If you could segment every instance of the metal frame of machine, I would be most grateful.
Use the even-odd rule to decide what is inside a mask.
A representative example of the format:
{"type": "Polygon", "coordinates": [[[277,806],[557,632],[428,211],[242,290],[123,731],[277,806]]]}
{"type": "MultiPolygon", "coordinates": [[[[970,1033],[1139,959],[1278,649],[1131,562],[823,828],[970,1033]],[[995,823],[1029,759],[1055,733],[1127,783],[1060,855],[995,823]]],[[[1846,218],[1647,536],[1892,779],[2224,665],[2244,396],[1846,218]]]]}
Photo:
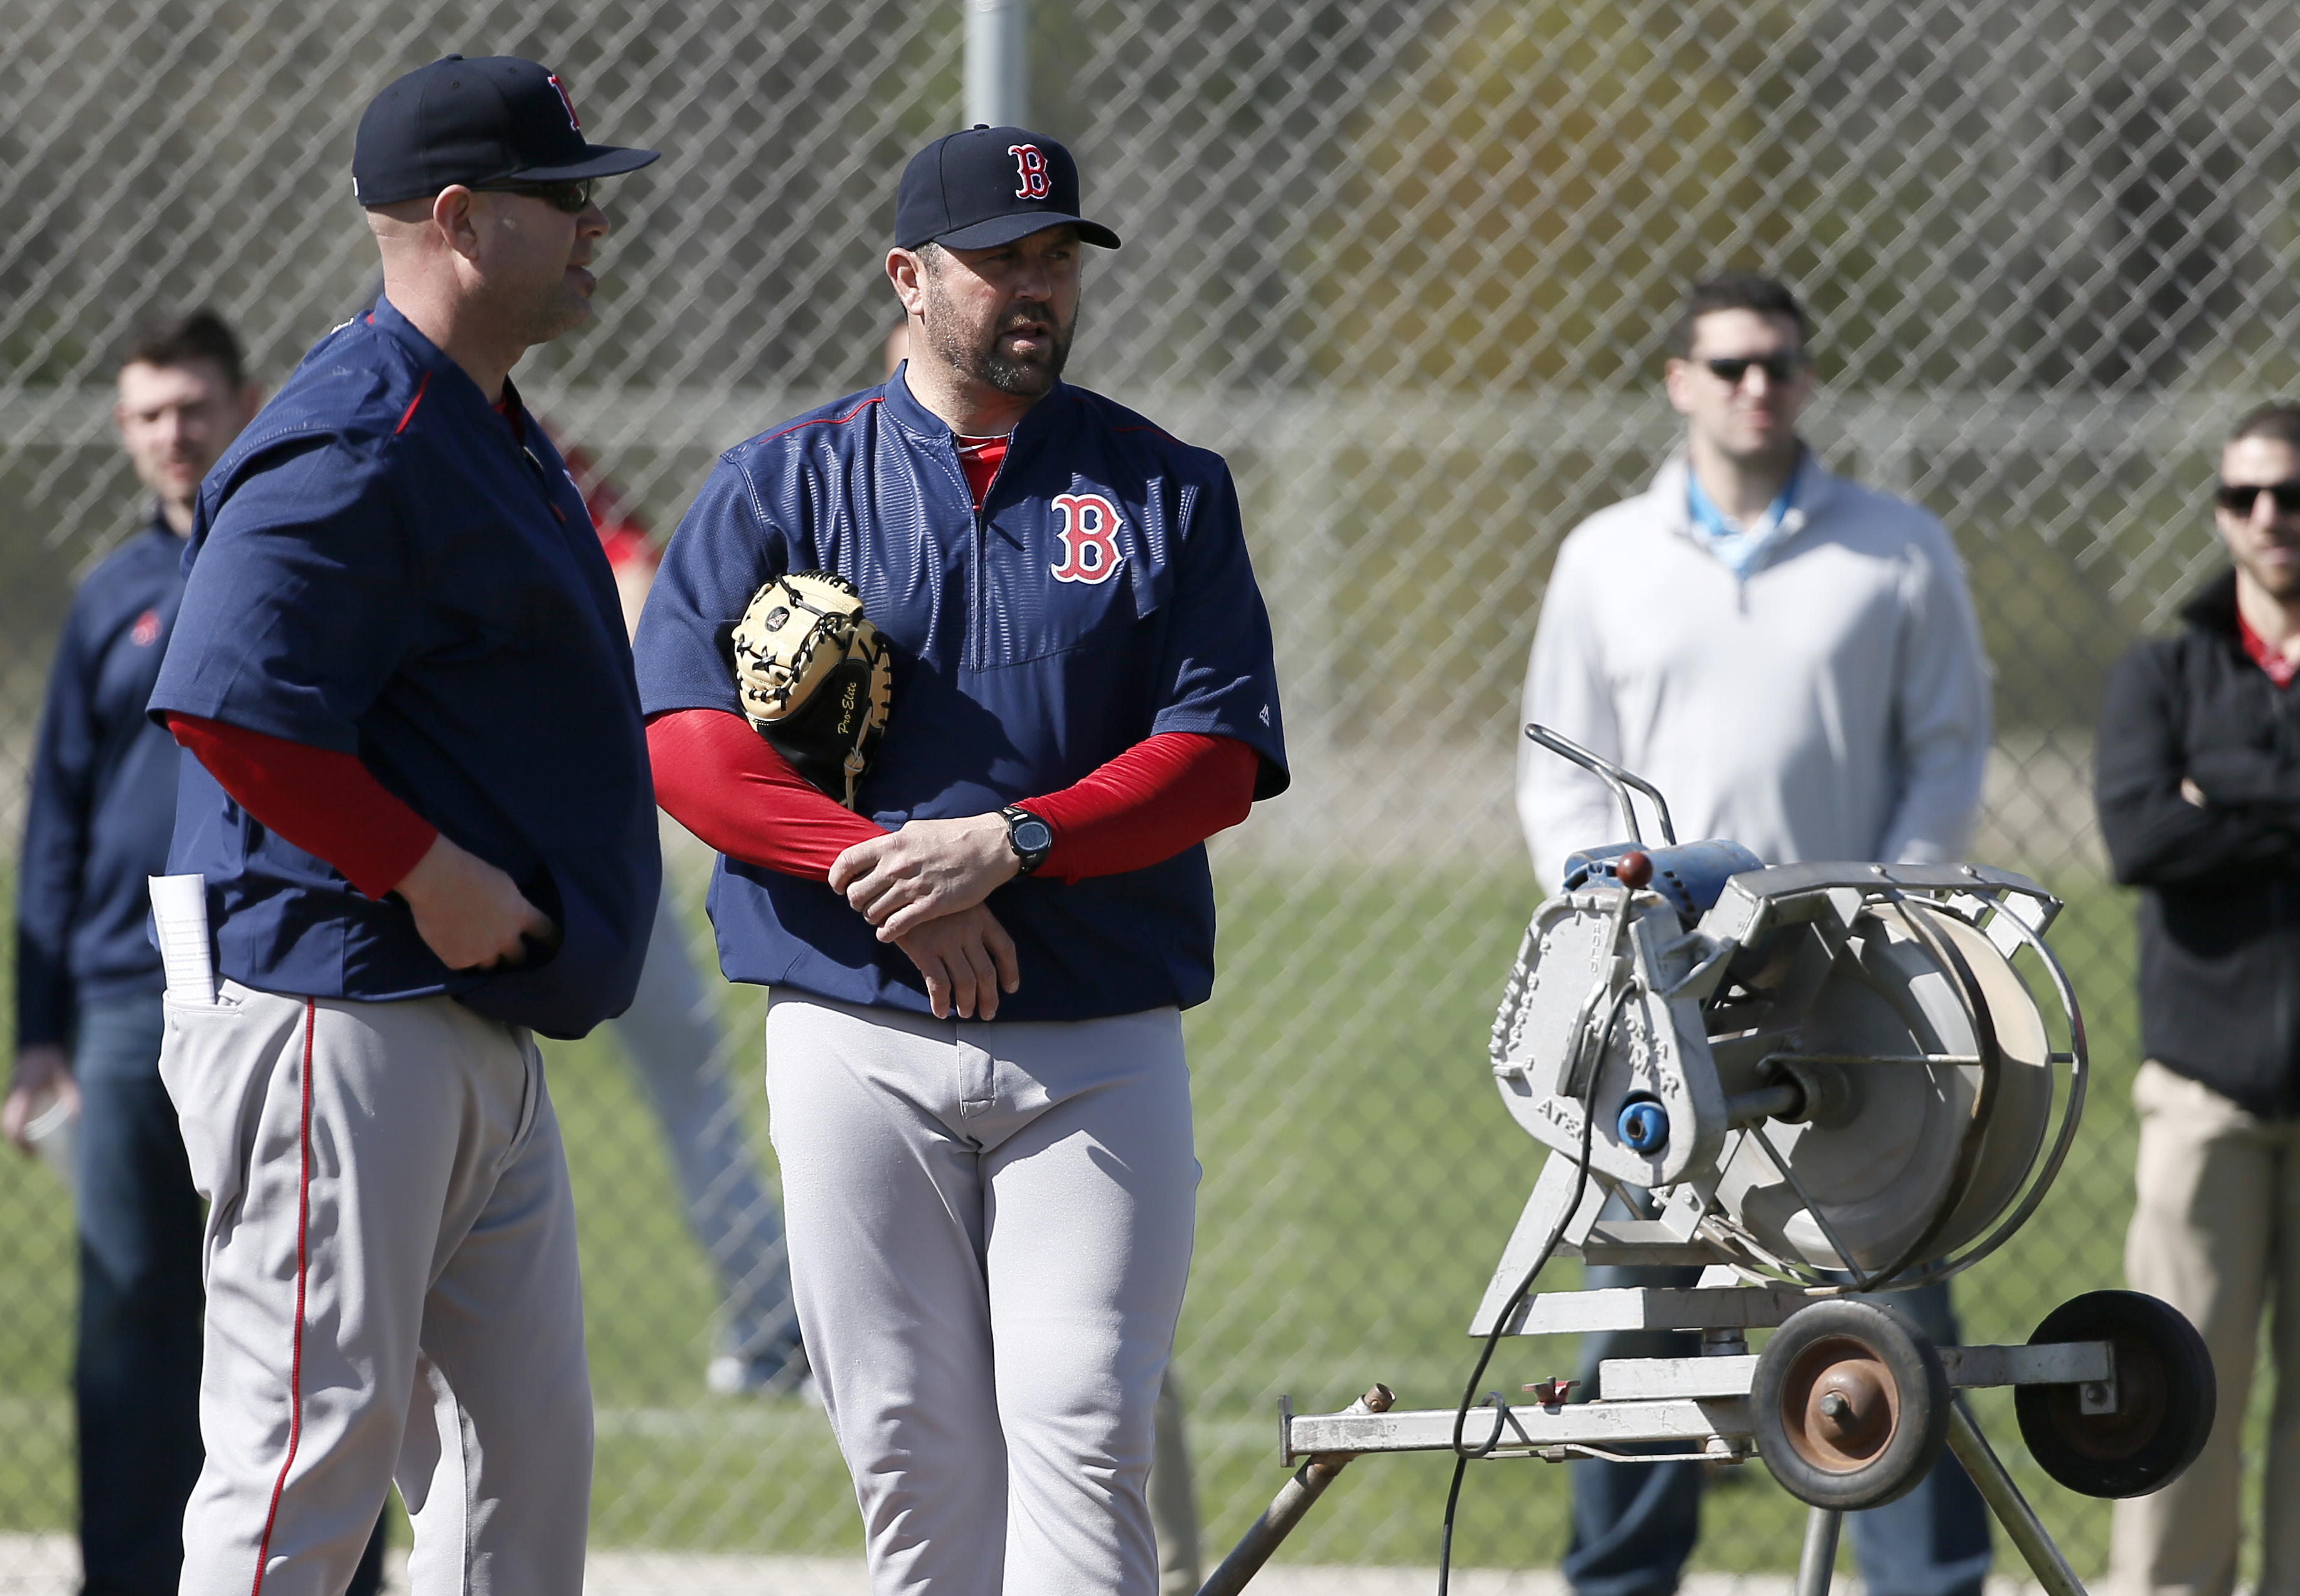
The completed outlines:
{"type": "Polygon", "coordinates": [[[1200,1593],[1235,1593],[1352,1457],[1376,1452],[1444,1451],[1463,1460],[1689,1458],[1735,1465],[1755,1455],[1810,1509],[1798,1596],[1827,1592],[1841,1512],[1890,1501],[1913,1486],[1945,1448],[1957,1456],[2048,1593],[2081,1596],[2083,1588],[1954,1393],[2009,1385],[2029,1450],[2057,1482],[2096,1497],[2144,1494],[2178,1475],[2204,1442],[2213,1407],[2211,1362],[2193,1328],[2163,1303],[2127,1292],[2088,1293],[2050,1315],[2027,1346],[1937,1347],[1874,1294],[1951,1277],[2000,1247],[2038,1209],[2073,1143],[2088,1079],[2084,1027],[2070,984],[2043,938],[2061,904],[2032,880],[1979,865],[1807,864],[1768,869],[1731,842],[1677,843],[1663,796],[1648,783],[1538,726],[1526,736],[1604,779],[1620,804],[1629,839],[1569,860],[1566,890],[1536,910],[1492,1031],[1492,1071],[1511,1114],[1551,1151],[1468,1327],[1487,1348],[1460,1405],[1401,1412],[1385,1386],[1338,1415],[1280,1414],[1280,1457],[1301,1469],[1200,1593]],[[1597,1399],[1572,1401],[1571,1380],[1545,1380],[1521,1403],[1474,1389],[1501,1337],[1642,1328],[1699,1332],[1700,1357],[1606,1360],[1597,1399]],[[1535,1277],[1555,1255],[1599,1263],[1704,1265],[1696,1286],[1534,1293],[1535,1277]],[[1632,793],[1653,805],[1662,844],[1647,845],[1632,793]],[[1775,1333],[1752,1355],[1748,1331],[1775,1333]]]}

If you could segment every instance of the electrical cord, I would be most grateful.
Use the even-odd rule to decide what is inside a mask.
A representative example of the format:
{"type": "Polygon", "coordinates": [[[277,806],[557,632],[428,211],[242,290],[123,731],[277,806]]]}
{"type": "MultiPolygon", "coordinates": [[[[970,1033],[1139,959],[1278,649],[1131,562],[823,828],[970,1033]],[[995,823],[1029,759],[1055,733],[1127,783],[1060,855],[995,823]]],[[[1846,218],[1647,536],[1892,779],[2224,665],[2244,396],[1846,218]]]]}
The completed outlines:
{"type": "MultiPolygon", "coordinates": [[[[1476,1392],[1501,1339],[1581,1206],[1587,1185],[1596,1113],[1594,1101],[1585,1104],[1574,1189],[1535,1261],[1512,1291],[1488,1333],[1457,1407],[1451,1442],[1456,1459],[1447,1495],[1441,1534],[1438,1596],[1448,1596],[1452,1545],[1458,1500],[1468,1462],[1490,1454],[1501,1437],[1507,1418],[1494,1393],[1480,1403],[1476,1392]],[[1476,1450],[1463,1447],[1463,1435],[1469,1412],[1480,1406],[1496,1406],[1496,1419],[1492,1435],[1476,1450]]],[[[1595,1044],[1599,1063],[1626,999],[1636,987],[1632,982],[1613,997],[1595,1044]]],[[[1594,1100],[1596,1066],[1592,1066],[1591,1096],[1594,1100]]]]}

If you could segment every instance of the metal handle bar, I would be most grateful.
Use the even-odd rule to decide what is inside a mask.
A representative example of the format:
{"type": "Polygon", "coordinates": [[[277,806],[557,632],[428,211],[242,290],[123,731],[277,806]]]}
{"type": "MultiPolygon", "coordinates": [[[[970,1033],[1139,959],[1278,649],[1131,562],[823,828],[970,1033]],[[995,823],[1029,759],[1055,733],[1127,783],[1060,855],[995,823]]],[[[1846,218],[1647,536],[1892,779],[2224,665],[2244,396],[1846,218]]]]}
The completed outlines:
{"type": "Polygon", "coordinates": [[[1655,807],[1663,842],[1673,846],[1677,842],[1668,807],[1659,790],[1641,777],[1594,753],[1551,729],[1530,722],[1524,728],[1525,736],[1536,744],[1585,768],[1605,782],[1620,804],[1633,843],[1644,846],[1644,839],[1629,791],[1631,787],[1646,794],[1655,807]]]}

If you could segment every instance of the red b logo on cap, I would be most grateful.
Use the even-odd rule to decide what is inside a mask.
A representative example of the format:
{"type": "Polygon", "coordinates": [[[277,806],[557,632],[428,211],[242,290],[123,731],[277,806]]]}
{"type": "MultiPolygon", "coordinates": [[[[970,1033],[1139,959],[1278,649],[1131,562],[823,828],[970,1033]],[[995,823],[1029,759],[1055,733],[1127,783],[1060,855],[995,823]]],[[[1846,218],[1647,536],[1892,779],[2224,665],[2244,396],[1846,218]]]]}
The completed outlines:
{"type": "Polygon", "coordinates": [[[547,80],[558,96],[568,115],[571,129],[580,132],[580,125],[570,97],[563,85],[555,74],[550,74],[547,80]]]}
{"type": "Polygon", "coordinates": [[[1015,192],[1017,197],[1035,200],[1046,198],[1050,191],[1050,178],[1045,158],[1038,147],[1030,145],[1010,145],[1009,152],[1017,160],[1020,186],[1015,192]]]}

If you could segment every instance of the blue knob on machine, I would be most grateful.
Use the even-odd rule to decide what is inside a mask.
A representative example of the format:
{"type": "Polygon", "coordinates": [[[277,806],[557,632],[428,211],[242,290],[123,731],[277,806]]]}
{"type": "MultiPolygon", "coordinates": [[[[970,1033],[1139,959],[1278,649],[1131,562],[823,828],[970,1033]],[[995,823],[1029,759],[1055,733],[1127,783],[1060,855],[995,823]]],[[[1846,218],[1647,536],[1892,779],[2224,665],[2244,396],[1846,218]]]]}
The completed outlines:
{"type": "Polygon", "coordinates": [[[1670,1126],[1666,1110],[1660,1102],[1648,1099],[1640,1099],[1626,1103],[1621,1110],[1617,1124],[1617,1136],[1622,1144],[1638,1153],[1651,1153],[1659,1151],[1668,1141],[1670,1126]]]}

